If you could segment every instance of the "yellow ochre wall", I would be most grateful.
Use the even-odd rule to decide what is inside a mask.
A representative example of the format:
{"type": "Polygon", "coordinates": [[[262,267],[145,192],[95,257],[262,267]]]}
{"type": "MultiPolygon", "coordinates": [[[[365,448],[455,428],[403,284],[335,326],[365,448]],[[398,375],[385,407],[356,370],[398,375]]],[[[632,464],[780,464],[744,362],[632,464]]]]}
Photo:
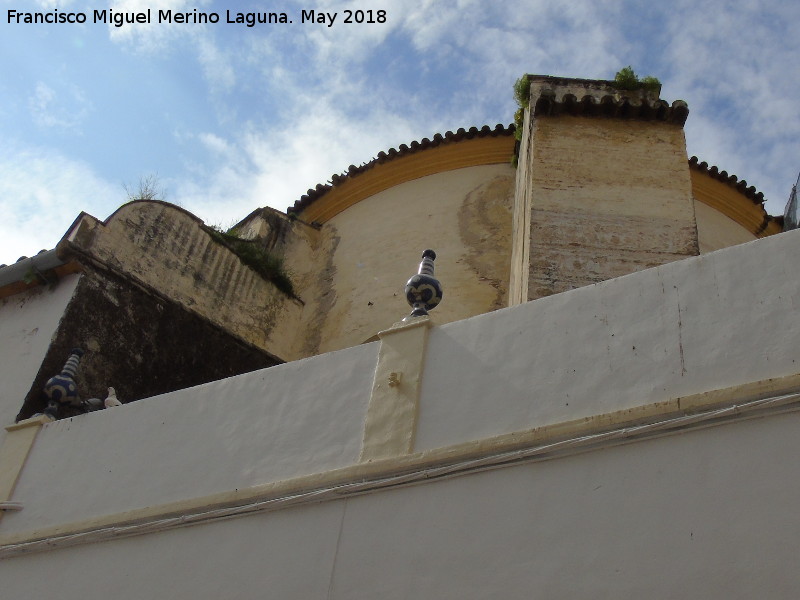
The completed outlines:
{"type": "Polygon", "coordinates": [[[447,171],[401,183],[355,204],[335,216],[323,226],[321,232],[331,253],[325,275],[300,293],[306,301],[308,351],[323,352],[360,343],[403,318],[410,310],[403,293],[404,283],[417,271],[423,249],[432,248],[436,251],[435,274],[444,284],[444,302],[431,313],[439,325],[506,306],[507,298],[510,245],[511,204],[513,196],[514,171],[509,164],[495,164],[447,171]]]}
{"type": "Polygon", "coordinates": [[[682,126],[673,123],[619,118],[592,118],[562,114],[534,119],[523,141],[519,167],[515,170],[508,163],[515,141],[509,136],[466,139],[400,156],[343,179],[303,209],[283,245],[287,265],[293,272],[298,296],[304,303],[301,320],[288,359],[344,348],[372,339],[410,312],[402,291],[405,281],[416,271],[423,248],[437,251],[436,274],[444,286],[444,301],[430,315],[438,325],[754,239],[776,233],[776,222],[763,229],[766,213],[740,190],[688,165],[682,126]],[[514,299],[512,273],[520,286],[520,299],[514,299]],[[514,226],[514,203],[519,217],[514,226]],[[528,257],[519,249],[528,247],[528,257]]]}

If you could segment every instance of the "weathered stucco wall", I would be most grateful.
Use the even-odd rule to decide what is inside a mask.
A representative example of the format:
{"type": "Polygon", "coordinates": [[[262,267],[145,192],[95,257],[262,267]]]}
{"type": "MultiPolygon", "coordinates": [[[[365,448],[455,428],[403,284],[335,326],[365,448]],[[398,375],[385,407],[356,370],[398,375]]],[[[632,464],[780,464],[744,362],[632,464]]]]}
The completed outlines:
{"type": "Polygon", "coordinates": [[[244,340],[281,358],[291,352],[286,345],[288,337],[282,332],[298,327],[303,303],[288,296],[247,266],[227,247],[213,239],[197,218],[180,208],[161,202],[133,202],[123,206],[102,223],[87,215],[81,216],[66,237],[68,250],[100,261],[111,268],[125,274],[182,304],[188,309],[227,329],[244,340]]]}
{"type": "Polygon", "coordinates": [[[531,198],[529,299],[538,298],[698,254],[697,234],[683,131],[680,126],[660,122],[563,116],[537,117],[530,128],[532,150],[531,163],[519,165],[529,172],[531,198]]]}
{"type": "MultiPolygon", "coordinates": [[[[108,387],[113,386],[120,401],[128,402],[274,365],[279,362],[271,355],[242,341],[209,321],[112,273],[85,267],[85,272],[63,311],[61,322],[48,340],[50,344],[37,372],[25,381],[29,387],[23,394],[25,402],[18,415],[21,420],[45,409],[47,401],[41,390],[48,379],[60,372],[72,348],[79,347],[85,351],[78,370],[77,384],[81,398],[106,398],[108,387]]],[[[63,406],[58,413],[60,417],[73,415],[82,411],[63,406]]]]}
{"type": "Polygon", "coordinates": [[[255,239],[270,252],[280,256],[294,286],[294,292],[301,303],[299,322],[296,318],[277,318],[271,333],[272,338],[280,339],[285,361],[296,360],[317,353],[320,322],[324,319],[333,296],[330,288],[334,272],[331,262],[337,240],[335,236],[325,235],[317,228],[268,207],[256,210],[236,226],[244,238],[255,239]]]}
{"type": "Polygon", "coordinates": [[[503,307],[507,301],[511,238],[511,208],[514,172],[509,165],[488,165],[448,171],[407,182],[363,200],[337,215],[322,227],[323,247],[331,253],[321,273],[301,295],[307,302],[304,317],[309,324],[307,350],[319,352],[355,345],[372,337],[410,312],[403,293],[405,282],[416,272],[423,249],[432,248],[437,252],[436,275],[442,283],[446,300],[432,314],[437,323],[449,322],[503,307]]]}
{"type": "Polygon", "coordinates": [[[758,237],[730,218],[702,202],[695,202],[695,211],[697,222],[699,248],[701,253],[706,253],[734,245],[755,240],[758,237]]]}
{"type": "Polygon", "coordinates": [[[532,183],[529,166],[532,160],[531,111],[529,107],[524,109],[523,131],[521,135],[516,172],[514,195],[512,210],[512,240],[508,305],[513,306],[528,301],[528,294],[530,267],[530,253],[531,239],[530,235],[532,194],[531,189],[532,183]]]}
{"type": "Polygon", "coordinates": [[[55,287],[41,286],[0,300],[0,444],[5,434],[5,427],[12,424],[19,411],[51,343],[51,339],[58,327],[64,312],[78,284],[80,276],[76,274],[63,278],[55,287]]]}

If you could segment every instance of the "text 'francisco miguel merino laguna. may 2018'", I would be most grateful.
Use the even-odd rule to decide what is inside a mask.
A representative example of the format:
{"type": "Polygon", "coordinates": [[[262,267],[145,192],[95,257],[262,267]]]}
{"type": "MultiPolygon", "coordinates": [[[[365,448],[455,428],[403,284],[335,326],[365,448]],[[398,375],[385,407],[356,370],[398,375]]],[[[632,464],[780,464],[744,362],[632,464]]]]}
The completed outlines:
{"type": "MultiPolygon", "coordinates": [[[[159,23],[172,24],[215,24],[222,23],[243,25],[253,27],[258,24],[290,24],[296,21],[286,12],[239,12],[226,10],[223,18],[220,13],[194,10],[186,12],[161,9],[157,10],[149,9],[137,12],[124,12],[107,9],[82,12],[67,12],[56,9],[44,12],[26,12],[8,8],[5,21],[9,24],[76,24],[95,23],[111,25],[119,28],[126,25],[159,23]]],[[[358,9],[329,12],[301,9],[297,21],[302,24],[309,23],[330,27],[338,22],[344,24],[364,24],[387,23],[387,10],[362,10],[358,9]]]]}

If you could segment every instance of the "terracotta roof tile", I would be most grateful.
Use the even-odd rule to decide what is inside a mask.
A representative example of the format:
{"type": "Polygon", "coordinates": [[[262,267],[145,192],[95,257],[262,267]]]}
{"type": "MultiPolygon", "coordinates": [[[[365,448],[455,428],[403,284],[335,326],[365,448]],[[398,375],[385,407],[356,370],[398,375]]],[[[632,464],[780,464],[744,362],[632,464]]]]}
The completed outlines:
{"type": "MultiPolygon", "coordinates": [[[[560,114],[564,113],[578,115],[614,116],[624,118],[651,119],[683,124],[688,114],[688,108],[683,101],[674,101],[671,107],[664,101],[631,100],[626,97],[618,99],[606,95],[599,101],[588,94],[579,100],[573,94],[567,94],[559,101],[544,92],[535,103],[534,112],[545,111],[549,114],[560,114]]],[[[377,166],[406,155],[443,145],[477,137],[513,136],[515,129],[514,125],[506,126],[499,124],[492,128],[486,125],[481,128],[473,127],[469,129],[460,128],[456,132],[448,131],[444,134],[437,133],[431,138],[426,138],[380,152],[371,160],[358,166],[350,165],[345,172],[332,175],[328,182],[317,184],[286,210],[288,214],[299,213],[336,186],[377,166]]],[[[699,160],[695,155],[688,160],[690,168],[703,172],[736,189],[755,204],[762,205],[765,201],[763,194],[737,177],[699,160]]]]}
{"type": "Polygon", "coordinates": [[[557,116],[561,114],[566,114],[576,116],[585,116],[664,121],[682,126],[686,121],[689,111],[687,103],[681,100],[676,100],[670,106],[665,100],[652,100],[644,98],[631,98],[627,96],[615,97],[609,94],[603,96],[598,100],[595,96],[587,94],[579,99],[573,94],[565,94],[559,100],[552,89],[544,89],[538,97],[532,100],[534,116],[557,116]]]}
{"type": "Polygon", "coordinates": [[[718,167],[714,166],[710,166],[705,161],[701,162],[696,156],[692,156],[689,160],[690,167],[698,171],[703,172],[720,181],[736,189],[748,198],[755,204],[762,204],[766,201],[762,192],[758,192],[754,186],[748,186],[747,181],[738,179],[736,175],[728,174],[725,170],[720,171],[718,167]]]}
{"type": "Polygon", "coordinates": [[[514,125],[505,126],[499,123],[493,128],[485,124],[482,128],[472,127],[467,130],[460,127],[456,132],[448,131],[443,135],[438,133],[434,135],[432,139],[426,138],[406,144],[399,145],[397,149],[391,148],[387,151],[382,151],[373,159],[358,166],[350,165],[347,170],[340,174],[333,174],[329,181],[324,184],[318,184],[314,189],[310,190],[286,210],[288,214],[299,213],[325,194],[334,187],[342,183],[349,178],[356,177],[374,167],[403,156],[445,144],[455,143],[463,140],[484,137],[512,136],[515,130],[514,125]]]}

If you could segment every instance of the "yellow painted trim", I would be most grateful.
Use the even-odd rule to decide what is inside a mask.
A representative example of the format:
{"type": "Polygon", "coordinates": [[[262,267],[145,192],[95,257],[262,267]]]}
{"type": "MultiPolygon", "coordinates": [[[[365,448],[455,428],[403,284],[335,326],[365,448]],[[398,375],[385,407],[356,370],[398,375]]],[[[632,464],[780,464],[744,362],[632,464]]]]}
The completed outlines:
{"type": "MultiPolygon", "coordinates": [[[[41,427],[53,419],[42,415],[30,418],[10,426],[6,427],[7,434],[0,448],[0,502],[9,502],[12,498],[14,489],[36,438],[41,427]]],[[[0,520],[4,512],[0,511],[0,520]]]]}
{"type": "Polygon", "coordinates": [[[800,373],[706,392],[608,413],[411,454],[361,463],[339,469],[222,493],[149,507],[26,532],[0,535],[0,552],[8,550],[10,546],[100,530],[109,530],[108,539],[118,537],[113,528],[156,522],[173,517],[267,501],[357,483],[411,473],[472,459],[478,459],[504,452],[533,448],[551,443],[605,432],[630,426],[653,423],[684,414],[702,414],[721,407],[800,391],[800,373]]]}
{"type": "Polygon", "coordinates": [[[690,168],[692,192],[696,200],[705,204],[730,218],[753,234],[759,237],[765,237],[780,232],[780,227],[774,222],[770,223],[766,229],[761,231],[767,214],[763,206],[754,203],[738,190],[706,173],[690,168]]]}
{"type": "Polygon", "coordinates": [[[396,324],[391,328],[378,334],[381,342],[371,396],[366,418],[360,462],[411,454],[415,440],[419,399],[428,331],[431,325],[430,317],[424,316],[396,324]]]}
{"type": "Polygon", "coordinates": [[[509,135],[500,135],[496,137],[477,137],[443,144],[391,159],[382,164],[378,164],[362,173],[348,177],[340,184],[335,186],[298,214],[306,222],[325,223],[341,212],[364,199],[405,182],[438,173],[466,167],[506,163],[510,163],[515,141],[514,137],[509,135]]]}

